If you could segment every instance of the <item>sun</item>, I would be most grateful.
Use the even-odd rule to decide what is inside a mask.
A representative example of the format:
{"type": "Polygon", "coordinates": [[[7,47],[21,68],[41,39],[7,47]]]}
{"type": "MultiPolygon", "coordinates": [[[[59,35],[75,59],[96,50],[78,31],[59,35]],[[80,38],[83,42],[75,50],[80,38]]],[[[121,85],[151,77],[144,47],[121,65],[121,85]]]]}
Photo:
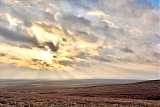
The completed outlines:
{"type": "Polygon", "coordinates": [[[43,51],[42,53],[41,51],[41,60],[45,61],[46,62],[50,62],[54,60],[55,60],[52,53],[51,53],[47,51],[43,51]]]}

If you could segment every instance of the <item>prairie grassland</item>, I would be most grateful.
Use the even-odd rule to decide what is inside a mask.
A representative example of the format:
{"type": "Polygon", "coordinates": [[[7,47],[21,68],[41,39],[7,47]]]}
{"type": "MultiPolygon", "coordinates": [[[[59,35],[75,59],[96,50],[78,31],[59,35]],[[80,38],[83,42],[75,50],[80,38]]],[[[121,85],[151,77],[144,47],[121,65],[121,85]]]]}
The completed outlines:
{"type": "Polygon", "coordinates": [[[154,81],[149,81],[141,82],[126,84],[120,84],[106,85],[82,87],[54,87],[50,86],[42,87],[30,85],[30,84],[14,86],[0,86],[0,107],[160,107],[160,83],[159,79],[154,81]]]}

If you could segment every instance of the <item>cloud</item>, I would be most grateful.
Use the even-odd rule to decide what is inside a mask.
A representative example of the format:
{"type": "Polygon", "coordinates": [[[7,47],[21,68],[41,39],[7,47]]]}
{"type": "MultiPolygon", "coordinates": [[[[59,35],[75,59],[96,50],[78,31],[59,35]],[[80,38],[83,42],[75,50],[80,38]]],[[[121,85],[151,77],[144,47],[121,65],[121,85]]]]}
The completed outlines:
{"type": "Polygon", "coordinates": [[[133,53],[135,52],[127,47],[120,50],[124,51],[123,52],[129,53],[133,53]]]}
{"type": "Polygon", "coordinates": [[[51,42],[46,42],[46,45],[48,45],[48,47],[52,50],[50,51],[57,52],[59,47],[58,45],[59,45],[58,43],[56,46],[51,42]]]}
{"type": "Polygon", "coordinates": [[[22,34],[18,34],[18,32],[13,31],[6,28],[0,26],[0,36],[1,36],[6,39],[8,39],[12,41],[19,42],[25,42],[29,44],[38,45],[38,43],[36,39],[36,38],[28,36],[29,35],[22,34]]]}
{"type": "Polygon", "coordinates": [[[76,31],[76,35],[85,40],[89,42],[94,43],[98,42],[98,40],[101,39],[97,36],[93,34],[90,34],[84,31],[76,31]]]}
{"type": "Polygon", "coordinates": [[[28,40],[33,40],[33,38],[36,38],[36,44],[31,47],[27,49],[28,48],[14,46],[6,45],[0,45],[1,49],[0,52],[7,54],[7,57],[5,56],[2,61],[4,63],[10,64],[14,64],[18,66],[26,66],[30,68],[39,69],[60,70],[67,70],[68,68],[72,69],[72,65],[70,65],[71,63],[66,64],[68,63],[63,64],[59,62],[69,62],[76,61],[77,63],[82,61],[86,62],[88,61],[84,58],[83,58],[81,53],[87,54],[90,55],[96,55],[98,54],[97,47],[98,49],[98,44],[100,45],[101,44],[99,40],[96,41],[96,43],[88,42],[84,39],[77,36],[73,32],[73,36],[71,38],[67,36],[66,35],[61,28],[61,27],[55,24],[39,23],[33,23],[31,27],[27,29],[29,34],[28,36],[24,35],[21,35],[13,31],[3,28],[0,29],[4,31],[0,33],[7,36],[4,37],[9,39],[11,40],[15,40],[19,42],[26,42],[29,44],[30,41],[28,40]],[[15,50],[10,55],[8,52],[11,48],[15,50]],[[5,59],[11,59],[8,63],[5,59]],[[20,54],[17,57],[16,54],[20,54]],[[3,47],[7,47],[6,49],[3,47]],[[89,52],[93,51],[92,52],[92,53],[89,52]],[[72,39],[74,38],[75,40],[72,39]]]}
{"type": "MultiPolygon", "coordinates": [[[[1,23],[0,26],[0,55],[1,63],[12,64],[23,67],[26,66],[33,69],[46,69],[55,71],[58,70],[75,70],[84,74],[88,72],[98,74],[100,68],[104,74],[109,75],[110,71],[114,71],[118,74],[118,68],[114,69],[114,66],[123,67],[120,71],[127,75],[137,71],[131,65],[144,64],[157,67],[159,63],[158,59],[159,55],[158,51],[160,42],[158,40],[160,39],[159,24],[159,7],[155,7],[147,0],[117,0],[116,2],[112,0],[61,0],[49,0],[45,1],[37,0],[38,6],[34,7],[26,7],[21,6],[17,7],[13,6],[0,8],[1,23]],[[113,66],[108,68],[108,64],[113,66]]],[[[143,65],[139,67],[138,72],[146,71],[143,65]]],[[[149,71],[155,70],[154,68],[149,71]]]]}
{"type": "Polygon", "coordinates": [[[89,20],[83,17],[79,17],[71,14],[62,14],[64,15],[60,18],[61,22],[60,20],[61,26],[63,26],[63,27],[71,30],[75,30],[74,31],[78,29],[80,25],[82,30],[86,28],[91,26],[91,24],[89,20]]]}
{"type": "Polygon", "coordinates": [[[49,12],[44,12],[43,14],[45,19],[46,19],[51,22],[54,22],[55,21],[55,17],[54,14],[53,14],[49,12]]]}
{"type": "Polygon", "coordinates": [[[105,17],[106,15],[106,14],[100,11],[91,11],[87,13],[88,15],[100,17],[105,17]]]}
{"type": "MultiPolygon", "coordinates": [[[[33,13],[29,12],[28,9],[20,8],[22,7],[14,8],[15,7],[11,8],[11,15],[12,13],[14,17],[15,15],[18,19],[23,21],[24,25],[28,27],[32,25],[32,22],[34,18],[32,17],[34,17],[33,13]]],[[[36,19],[37,19],[37,18],[36,17],[36,19]]]]}
{"type": "Polygon", "coordinates": [[[92,58],[98,61],[109,62],[111,62],[111,60],[101,56],[93,56],[92,58]]]}

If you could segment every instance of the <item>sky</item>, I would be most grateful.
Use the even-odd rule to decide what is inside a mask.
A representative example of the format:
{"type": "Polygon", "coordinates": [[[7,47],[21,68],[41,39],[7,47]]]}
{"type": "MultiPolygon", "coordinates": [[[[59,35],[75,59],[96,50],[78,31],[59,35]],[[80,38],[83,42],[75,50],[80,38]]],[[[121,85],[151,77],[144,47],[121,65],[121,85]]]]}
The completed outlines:
{"type": "Polygon", "coordinates": [[[149,0],[149,2],[150,2],[152,6],[156,7],[159,6],[160,2],[159,0],[149,0]]]}
{"type": "Polygon", "coordinates": [[[54,80],[77,79],[160,79],[159,59],[160,55],[160,33],[159,29],[160,25],[159,21],[160,17],[160,6],[158,0],[44,0],[35,0],[34,2],[31,0],[0,0],[0,79],[50,79],[54,80]]]}

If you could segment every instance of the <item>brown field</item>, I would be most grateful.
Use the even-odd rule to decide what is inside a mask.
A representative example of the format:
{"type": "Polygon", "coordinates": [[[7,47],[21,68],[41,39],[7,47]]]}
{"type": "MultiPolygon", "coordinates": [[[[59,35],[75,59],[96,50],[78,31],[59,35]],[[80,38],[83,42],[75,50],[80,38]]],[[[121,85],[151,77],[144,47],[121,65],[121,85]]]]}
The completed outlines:
{"type": "MultiPolygon", "coordinates": [[[[8,81],[5,85],[5,81],[0,81],[0,107],[160,107],[160,80],[153,80],[152,81],[148,81],[132,83],[119,84],[121,83],[115,84],[110,84],[104,85],[104,83],[99,85],[92,84],[92,85],[87,84],[83,85],[72,85],[68,82],[69,86],[65,85],[59,86],[54,86],[51,81],[50,83],[46,82],[29,81],[25,83],[23,82],[8,81]]],[[[59,85],[62,82],[58,82],[59,85]]]]}

